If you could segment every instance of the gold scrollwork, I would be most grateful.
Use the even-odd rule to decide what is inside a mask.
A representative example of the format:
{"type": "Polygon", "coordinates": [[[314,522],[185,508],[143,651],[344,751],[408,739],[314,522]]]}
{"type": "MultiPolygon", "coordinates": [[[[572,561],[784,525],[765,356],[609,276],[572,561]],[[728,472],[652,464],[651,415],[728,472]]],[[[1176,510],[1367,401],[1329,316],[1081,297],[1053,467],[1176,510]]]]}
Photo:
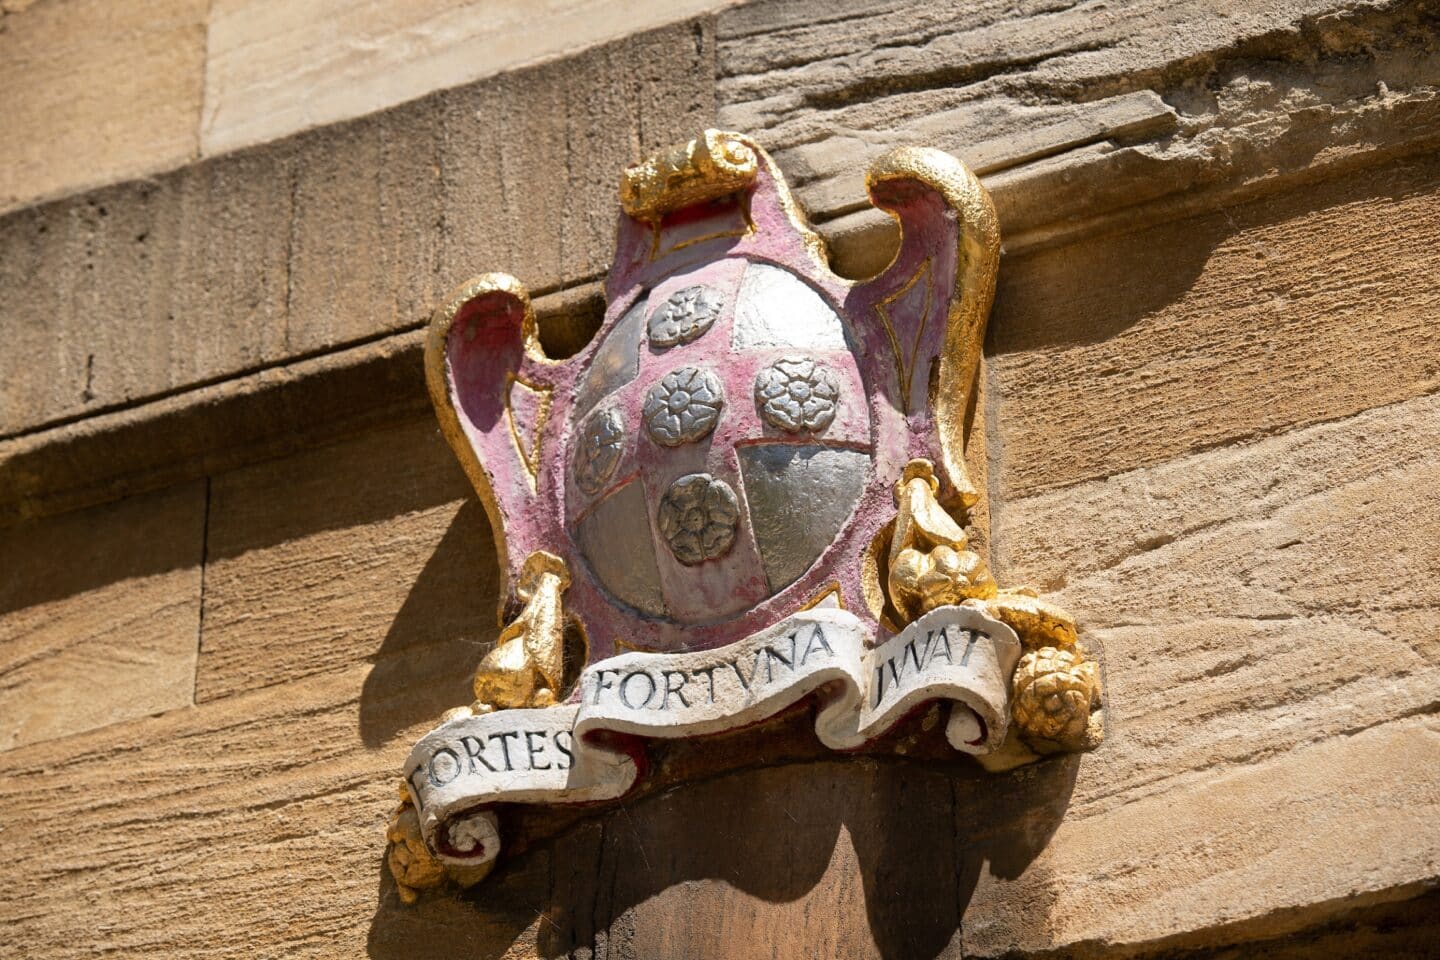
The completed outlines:
{"type": "MultiPolygon", "coordinates": [[[[520,614],[502,630],[495,646],[477,668],[473,683],[475,702],[446,712],[443,721],[495,710],[551,706],[564,696],[566,671],[565,617],[561,596],[570,583],[570,572],[562,559],[538,550],[528,556],[519,578],[517,594],[525,604],[520,614]]],[[[389,844],[386,861],[404,903],[415,903],[419,891],[440,886],[448,880],[463,887],[476,883],[490,871],[491,863],[476,867],[458,867],[440,862],[423,841],[418,817],[406,788],[402,782],[400,806],[393,813],[386,833],[389,844]]]]}
{"type": "Polygon", "coordinates": [[[983,558],[971,549],[963,526],[938,502],[938,483],[932,462],[918,458],[908,463],[895,487],[897,513],[889,549],[887,586],[891,602],[906,624],[942,605],[974,606],[1011,627],[1020,639],[1024,651],[1011,681],[1014,736],[998,754],[981,761],[999,770],[1034,759],[1040,754],[1094,748],[1104,736],[1099,712],[1102,691],[1098,665],[1079,642],[1074,620],[1063,609],[1039,598],[1026,588],[999,590],[983,558]]]}
{"type": "Polygon", "coordinates": [[[708,129],[700,136],[627,167],[622,176],[620,190],[622,208],[630,217],[649,222],[657,221],[666,213],[742,190],[755,181],[760,161],[755,150],[736,134],[708,129]]]}
{"type": "Polygon", "coordinates": [[[448,882],[465,889],[483,880],[493,868],[493,860],[476,866],[460,866],[442,863],[431,852],[423,840],[419,817],[403,781],[399,785],[400,803],[393,812],[387,828],[388,849],[385,862],[395,880],[400,898],[407,906],[416,903],[422,890],[437,888],[448,882]]]}

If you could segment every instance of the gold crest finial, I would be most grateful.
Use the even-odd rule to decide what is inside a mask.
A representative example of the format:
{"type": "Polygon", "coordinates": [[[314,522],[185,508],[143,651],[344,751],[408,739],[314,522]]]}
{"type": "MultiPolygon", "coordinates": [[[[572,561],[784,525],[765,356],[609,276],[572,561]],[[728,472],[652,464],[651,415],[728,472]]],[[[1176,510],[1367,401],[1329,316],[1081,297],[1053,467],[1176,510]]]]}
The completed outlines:
{"type": "Polygon", "coordinates": [[[737,192],[751,185],[755,180],[759,162],[756,153],[736,135],[709,128],[700,136],[629,166],[622,173],[620,189],[621,204],[625,213],[639,220],[655,221],[668,212],[737,192]]]}

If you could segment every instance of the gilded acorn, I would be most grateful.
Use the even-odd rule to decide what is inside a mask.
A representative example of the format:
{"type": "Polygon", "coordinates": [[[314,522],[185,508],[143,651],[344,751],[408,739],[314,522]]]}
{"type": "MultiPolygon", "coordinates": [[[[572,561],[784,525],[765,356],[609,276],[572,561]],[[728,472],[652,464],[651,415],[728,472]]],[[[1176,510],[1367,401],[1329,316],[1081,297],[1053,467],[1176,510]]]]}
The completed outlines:
{"type": "Polygon", "coordinates": [[[1013,714],[1022,736],[1033,745],[1054,745],[1072,749],[1078,747],[1084,738],[1092,707],[1100,702],[1100,683],[1097,666],[1077,650],[1043,647],[1024,654],[1017,665],[1012,680],[1013,714]]]}
{"type": "Polygon", "coordinates": [[[389,869],[396,881],[398,893],[404,903],[410,904],[416,901],[419,890],[437,887],[445,880],[445,868],[430,852],[422,839],[418,815],[407,797],[394,812],[387,831],[390,846],[386,859],[389,869]]]}

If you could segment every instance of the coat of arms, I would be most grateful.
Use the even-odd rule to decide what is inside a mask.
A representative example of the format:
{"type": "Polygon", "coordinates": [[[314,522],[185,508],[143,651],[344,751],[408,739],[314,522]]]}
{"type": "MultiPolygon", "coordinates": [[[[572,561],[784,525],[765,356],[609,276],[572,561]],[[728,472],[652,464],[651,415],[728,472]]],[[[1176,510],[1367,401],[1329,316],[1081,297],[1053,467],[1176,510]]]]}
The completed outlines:
{"type": "Polygon", "coordinates": [[[1100,676],[1067,614],[1026,590],[1000,590],[965,530],[979,495],[966,470],[965,437],[999,257],[999,230],[988,194],[959,160],[934,149],[901,148],[873,163],[866,177],[871,200],[901,224],[900,250],[879,276],[856,282],[836,276],[769,156],[743,134],[713,131],[623,171],[616,260],[607,280],[605,319],[589,346],[564,361],[543,354],[527,292],[507,274],[486,274],[461,287],[435,313],[427,346],[428,383],[444,431],[489,512],[508,586],[502,595],[500,640],[475,674],[475,703],[450,711],[409,755],[389,861],[404,896],[448,878],[467,885],[487,874],[502,848],[496,804],[592,802],[620,797],[642,776],[647,741],[696,737],[755,723],[808,698],[815,701],[815,731],[826,747],[855,750],[928,703],[946,703],[948,743],[996,770],[1100,741],[1100,676]]]}

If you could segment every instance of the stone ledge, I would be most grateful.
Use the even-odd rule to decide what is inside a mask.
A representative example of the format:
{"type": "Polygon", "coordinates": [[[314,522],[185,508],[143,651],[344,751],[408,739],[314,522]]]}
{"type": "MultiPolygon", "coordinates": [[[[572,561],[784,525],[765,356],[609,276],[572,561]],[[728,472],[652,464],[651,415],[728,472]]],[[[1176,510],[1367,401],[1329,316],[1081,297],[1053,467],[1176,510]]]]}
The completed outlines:
{"type": "MultiPolygon", "coordinates": [[[[291,452],[422,413],[429,408],[421,364],[421,318],[403,329],[356,345],[273,366],[142,403],[0,441],[0,526],[155,488],[291,452]]],[[[1020,387],[1029,383],[1028,404],[1053,419],[1056,409],[1044,375],[1045,356],[1030,341],[1052,327],[1070,329],[1064,318],[1048,316],[1058,300],[1044,290],[1066,282],[1066,251],[1058,249],[1002,264],[1002,291],[1028,281],[1027,294],[1006,293],[991,322],[1008,330],[990,346],[1006,354],[991,364],[1011,387],[1010,406],[1021,404],[1020,387]],[[1010,369],[1033,354],[1035,362],[1010,369]]],[[[599,282],[590,282],[536,297],[535,303],[548,349],[557,356],[576,351],[595,329],[603,304],[599,282]]],[[[854,276],[889,258],[896,239],[892,220],[877,214],[877,218],[843,217],[822,226],[838,267],[854,276]]],[[[1353,156],[1346,166],[1321,168],[1265,181],[1265,191],[1305,183],[1316,197],[1355,201],[1347,185],[1353,156]],[[1332,175],[1321,190],[1320,174],[1332,175]]],[[[1017,494],[1054,485],[1050,462],[1033,450],[1023,462],[1009,463],[1037,443],[1028,436],[1011,449],[1007,470],[1018,477],[1017,494]]],[[[1188,197],[1180,204],[1158,203],[1148,211],[1154,216],[1227,202],[1252,186],[1188,197]]],[[[1381,170],[1372,179],[1380,185],[1403,181],[1412,192],[1424,180],[1423,171],[1398,179],[1381,170]]],[[[1075,441],[1088,451],[1108,434],[1093,429],[1075,441]]],[[[1350,403],[1361,410],[1370,394],[1386,403],[1382,394],[1357,390],[1350,403]]],[[[1085,371],[1084,363],[1110,364],[1104,357],[1089,362],[1074,349],[1077,376],[1085,371]]],[[[1322,275],[1318,268],[1294,273],[1295,282],[1322,275]]],[[[1297,192],[1283,204],[1300,209],[1305,198],[1297,192]]],[[[1104,308],[1110,301],[1092,292],[1085,300],[1104,308]]],[[[1090,427],[1118,428],[1107,420],[1090,427]]],[[[1108,247],[1101,245],[1093,255],[1103,258],[1108,247]]],[[[1067,337],[1085,335],[1085,330],[1071,330],[1067,337]]],[[[1366,161],[1389,153],[1376,150],[1366,161]]],[[[1008,189],[999,198],[1020,196],[1008,189]]]]}
{"type": "MultiPolygon", "coordinates": [[[[1303,11],[1273,12],[1201,32],[1183,56],[1167,48],[1136,52],[1122,29],[1132,14],[1096,18],[1104,56],[1066,55],[1000,76],[938,78],[925,71],[935,56],[979,57],[1000,37],[1039,48],[1073,27],[1074,13],[1008,21],[993,9],[934,49],[906,33],[910,21],[877,14],[864,31],[896,30],[897,57],[880,62],[827,46],[847,36],[818,17],[819,53],[800,43],[801,63],[764,67],[788,47],[794,25],[761,4],[723,15],[718,46],[711,17],[675,25],[243,152],[208,160],[147,182],[118,186],[0,218],[0,278],[10,366],[0,365],[0,436],[14,436],[414,328],[440,292],[481,268],[509,268],[540,293],[596,278],[610,259],[614,171],[634,156],[716,120],[747,128],[774,149],[818,221],[833,221],[837,267],[854,276],[880,267],[893,222],[865,206],[860,171],[866,159],[897,143],[929,143],[955,150],[988,175],[1010,251],[1186,215],[1434,147],[1440,140],[1434,22],[1414,1],[1375,11],[1340,0],[1316,0],[1303,11]],[[854,72],[878,72],[854,103],[824,92],[854,72]],[[753,99],[769,83],[811,107],[777,110],[753,99]],[[636,61],[651,64],[650,79],[635,78],[636,61]],[[716,57],[724,74],[716,101],[716,57]]],[[[1201,14],[1183,3],[1160,19],[1172,25],[1201,14]]]]}
{"type": "Polygon", "coordinates": [[[417,328],[443,292],[475,273],[501,268],[515,274],[537,295],[599,278],[610,263],[618,172],[639,154],[667,145],[713,122],[713,44],[706,19],[639,34],[571,57],[440,93],[371,116],[188,166],[151,180],[118,185],[0,218],[0,324],[8,348],[0,356],[0,437],[11,437],[417,328]]]}
{"type": "MultiPolygon", "coordinates": [[[[255,372],[143,404],[0,441],[0,527],[123,497],[300,451],[429,412],[430,405],[423,368],[424,329],[412,329],[357,346],[255,372]]],[[[556,357],[573,353],[595,330],[604,306],[598,282],[535,298],[545,347],[556,357]]]]}
{"type": "Polygon", "coordinates": [[[162,176],[188,163],[355,119],[440,91],[580,52],[603,43],[723,8],[739,0],[553,0],[541,7],[518,0],[461,3],[433,0],[388,5],[339,0],[302,4],[279,0],[44,0],[6,0],[0,7],[0,90],[6,91],[6,136],[0,143],[0,214],[143,176],[162,176]]]}

